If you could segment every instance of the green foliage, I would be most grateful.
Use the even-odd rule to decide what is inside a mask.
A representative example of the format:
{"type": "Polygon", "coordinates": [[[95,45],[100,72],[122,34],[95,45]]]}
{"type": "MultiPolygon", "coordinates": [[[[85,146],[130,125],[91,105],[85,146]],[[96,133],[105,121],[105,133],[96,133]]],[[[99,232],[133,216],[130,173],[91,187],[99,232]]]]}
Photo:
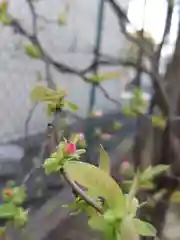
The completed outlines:
{"type": "Polygon", "coordinates": [[[26,193],[26,188],[23,186],[19,187],[14,187],[10,190],[12,190],[12,195],[7,195],[7,191],[9,190],[9,187],[5,187],[3,190],[2,195],[3,200],[6,202],[7,202],[17,205],[21,205],[25,200],[27,196],[26,193]]]}
{"type": "Polygon", "coordinates": [[[66,107],[71,109],[71,110],[75,111],[79,108],[76,105],[68,101],[65,101],[64,99],[66,95],[66,91],[63,89],[56,88],[56,90],[53,90],[47,87],[38,85],[40,86],[36,86],[31,92],[31,96],[30,97],[32,101],[43,102],[47,104],[47,112],[48,116],[50,116],[58,110],[66,107]]]}
{"type": "Polygon", "coordinates": [[[101,83],[106,80],[111,79],[117,78],[121,76],[121,74],[117,72],[113,72],[111,73],[98,74],[92,75],[93,76],[89,77],[89,81],[92,83],[98,84],[101,83]]]}
{"type": "Polygon", "coordinates": [[[172,201],[170,202],[177,203],[179,204],[180,202],[180,191],[175,191],[172,195],[170,200],[172,201]]]}
{"type": "Polygon", "coordinates": [[[5,204],[1,204],[0,207],[0,218],[2,219],[6,219],[10,220],[14,218],[15,218],[15,217],[17,213],[17,208],[14,204],[10,203],[3,203],[5,204]]]}
{"type": "Polygon", "coordinates": [[[57,147],[57,151],[51,154],[51,156],[47,159],[45,161],[43,165],[45,169],[46,174],[50,174],[50,173],[59,171],[64,165],[65,163],[69,161],[77,160],[79,159],[81,155],[85,153],[85,150],[83,149],[76,150],[76,151],[72,153],[68,153],[67,150],[68,144],[67,140],[63,140],[65,141],[61,141],[59,145],[57,147]]]}
{"type": "Polygon", "coordinates": [[[61,26],[64,25],[62,26],[67,25],[68,21],[68,16],[67,12],[62,12],[59,16],[58,20],[58,24],[61,26]]]}
{"type": "MultiPolygon", "coordinates": [[[[104,236],[104,239],[119,240],[125,240],[123,239],[134,240],[140,236],[155,236],[156,232],[154,228],[150,223],[144,222],[137,218],[137,210],[140,206],[138,199],[135,197],[137,192],[141,185],[149,184],[155,176],[168,170],[168,167],[163,165],[159,165],[153,168],[151,166],[141,173],[135,173],[133,170],[134,178],[130,185],[130,191],[126,194],[123,193],[120,187],[110,175],[110,158],[101,145],[100,150],[100,154],[99,167],[79,161],[80,157],[85,151],[84,149],[77,150],[76,147],[80,141],[80,135],[72,134],[69,141],[65,139],[59,143],[55,152],[51,154],[49,158],[43,164],[46,174],[50,174],[58,171],[63,174],[65,173],[70,179],[69,183],[74,182],[85,195],[94,202],[101,211],[99,211],[88,204],[81,194],[77,197],[76,197],[74,202],[68,206],[71,210],[73,214],[77,214],[83,211],[85,211],[88,217],[88,223],[91,228],[102,232],[104,236]]],[[[31,93],[31,100],[39,102],[45,102],[47,105],[49,114],[66,107],[76,110],[79,108],[72,103],[64,100],[66,93],[64,90],[58,89],[53,90],[43,86],[37,86],[31,93]]],[[[128,107],[129,113],[135,116],[144,112],[145,104],[142,98],[142,93],[139,89],[135,89],[133,99],[128,107]]],[[[26,219],[26,215],[22,208],[18,207],[15,212],[12,211],[11,219],[13,218],[20,226],[26,219]]],[[[23,198],[23,192],[19,191],[19,198],[12,197],[13,201],[11,203],[10,199],[5,199],[15,206],[22,203],[21,198],[23,198]]],[[[115,122],[113,126],[117,129],[121,128],[120,124],[115,122]]],[[[101,129],[95,129],[95,134],[99,136],[101,133],[101,129]]]]}
{"type": "Polygon", "coordinates": [[[84,138],[83,140],[79,140],[77,144],[78,147],[82,148],[86,148],[87,146],[86,140],[84,138]]]}
{"type": "Polygon", "coordinates": [[[166,119],[164,117],[160,116],[152,116],[152,125],[157,127],[163,130],[166,126],[166,119]]]}
{"type": "Polygon", "coordinates": [[[29,45],[25,45],[24,48],[25,53],[30,57],[34,59],[40,59],[42,54],[41,55],[41,51],[38,46],[34,45],[35,44],[31,44],[29,45]]]}
{"type": "Polygon", "coordinates": [[[11,20],[7,13],[8,7],[8,2],[5,0],[1,2],[0,7],[0,22],[1,22],[5,25],[9,25],[11,24],[11,20]]]}
{"type": "Polygon", "coordinates": [[[74,161],[68,161],[64,166],[65,171],[71,176],[72,180],[76,182],[82,186],[88,189],[91,193],[97,197],[101,196],[105,200],[107,204],[110,208],[115,209],[119,211],[122,209],[123,196],[121,191],[118,185],[107,173],[100,169],[90,164],[81,162],[79,160],[78,162],[74,161]],[[111,195],[109,194],[111,191],[111,195]]]}
{"type": "Polygon", "coordinates": [[[142,236],[148,236],[146,237],[154,236],[155,238],[156,234],[156,229],[149,223],[143,221],[139,219],[133,219],[133,223],[137,233],[142,236]]]}
{"type": "Polygon", "coordinates": [[[73,111],[77,111],[79,108],[79,107],[71,102],[67,101],[65,101],[64,104],[64,108],[69,108],[73,111]]]}
{"type": "Polygon", "coordinates": [[[109,174],[110,174],[110,161],[109,157],[107,153],[104,149],[102,145],[100,147],[100,157],[99,164],[99,168],[109,174]]]}
{"type": "Polygon", "coordinates": [[[24,48],[25,53],[30,57],[36,59],[40,59],[41,57],[41,51],[38,46],[34,45],[35,44],[31,44],[29,45],[25,45],[24,48]]]}
{"type": "Polygon", "coordinates": [[[133,92],[133,96],[131,100],[130,101],[129,105],[124,108],[121,110],[122,112],[125,116],[134,117],[140,114],[143,114],[145,112],[147,105],[148,104],[144,101],[143,96],[143,91],[139,88],[135,88],[133,92]]]}
{"type": "Polygon", "coordinates": [[[119,121],[115,121],[113,124],[113,129],[116,130],[120,130],[122,126],[122,125],[119,121]]]}
{"type": "Polygon", "coordinates": [[[28,218],[27,217],[28,212],[24,211],[24,209],[20,207],[18,207],[17,210],[17,212],[14,218],[14,224],[17,226],[23,227],[27,222],[28,218]]]}
{"type": "Polygon", "coordinates": [[[165,165],[159,164],[161,165],[153,166],[155,167],[150,166],[141,174],[140,178],[140,182],[143,183],[153,180],[153,178],[163,173],[168,171],[169,169],[169,165],[165,165]]]}
{"type": "Polygon", "coordinates": [[[130,106],[127,106],[125,107],[120,111],[126,116],[129,117],[135,117],[136,115],[137,114],[133,112],[130,106]]]}
{"type": "Polygon", "coordinates": [[[78,161],[80,157],[80,153],[85,152],[82,150],[78,150],[74,149],[72,153],[67,153],[67,144],[76,144],[80,136],[72,135],[69,143],[65,140],[61,142],[54,153],[44,162],[44,167],[47,174],[58,171],[63,168],[64,172],[72,179],[70,180],[77,184],[89,199],[92,199],[103,212],[101,214],[94,208],[87,203],[81,196],[77,197],[73,203],[68,206],[71,210],[73,214],[77,214],[83,211],[87,212],[88,220],[88,224],[91,228],[102,232],[104,236],[104,239],[112,239],[116,240],[121,239],[126,239],[133,240],[135,236],[155,236],[156,232],[154,228],[150,223],[144,222],[136,218],[137,209],[140,207],[139,201],[135,196],[141,181],[149,181],[154,176],[167,170],[167,166],[160,165],[154,168],[150,167],[142,173],[139,173],[135,176],[128,194],[123,194],[119,186],[116,182],[110,175],[110,160],[108,155],[102,147],[100,149],[100,153],[99,168],[91,164],[78,161]]]}
{"type": "MultiPolygon", "coordinates": [[[[155,166],[150,166],[146,169],[143,172],[139,173],[139,188],[143,190],[153,189],[154,188],[153,179],[157,176],[168,171],[169,169],[169,165],[160,165],[162,164],[155,166]]],[[[131,180],[127,180],[122,183],[129,189],[132,184],[132,182],[131,180]]],[[[135,176],[135,171],[133,175],[135,176]]]]}
{"type": "Polygon", "coordinates": [[[78,147],[82,149],[85,149],[87,146],[86,140],[84,138],[84,133],[79,133],[81,134],[71,134],[70,138],[70,142],[72,142],[76,144],[77,144],[78,147]],[[83,137],[82,139],[80,135],[83,135],[83,137]]]}
{"type": "Polygon", "coordinates": [[[16,225],[20,227],[22,227],[26,224],[27,220],[27,213],[21,206],[25,201],[27,196],[26,194],[26,190],[24,186],[18,187],[13,184],[10,182],[8,182],[2,192],[2,198],[4,202],[0,206],[0,219],[4,220],[5,221],[11,221],[16,225]]]}

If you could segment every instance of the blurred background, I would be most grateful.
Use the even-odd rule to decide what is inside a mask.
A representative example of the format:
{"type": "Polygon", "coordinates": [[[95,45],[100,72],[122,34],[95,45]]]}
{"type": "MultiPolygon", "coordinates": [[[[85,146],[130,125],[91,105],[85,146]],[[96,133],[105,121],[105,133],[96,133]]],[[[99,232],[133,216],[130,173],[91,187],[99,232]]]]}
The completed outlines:
{"type": "MultiPolygon", "coordinates": [[[[30,205],[42,206],[48,200],[57,195],[62,188],[62,183],[57,176],[45,177],[40,165],[49,154],[46,148],[47,140],[47,124],[55,121],[47,115],[46,106],[41,103],[31,102],[30,93],[35,86],[42,85],[54,89],[56,85],[67,90],[67,99],[77,105],[79,109],[74,113],[66,110],[62,116],[66,121],[66,126],[63,125],[61,130],[68,128],[68,132],[84,132],[87,145],[87,161],[95,159],[93,163],[97,163],[97,156],[91,153],[97,150],[96,144],[103,143],[115,162],[121,159],[132,150],[131,146],[137,147],[137,135],[143,132],[140,142],[150,142],[149,152],[144,155],[155,165],[159,163],[172,165],[172,174],[179,182],[180,164],[178,152],[179,141],[178,126],[180,86],[179,81],[180,48],[179,1],[174,0],[37,0],[0,0],[0,4],[7,3],[6,9],[0,8],[0,116],[0,174],[2,188],[8,179],[17,179],[21,182],[25,182],[28,188],[30,205]],[[122,108],[126,107],[133,98],[133,92],[136,86],[142,90],[143,98],[147,105],[146,113],[151,116],[152,112],[161,112],[164,117],[176,122],[167,126],[171,129],[166,144],[166,152],[162,150],[165,145],[165,139],[163,131],[157,133],[152,127],[151,122],[142,120],[125,118],[120,112],[122,108]],[[34,57],[32,53],[34,44],[43,50],[41,57],[34,57]],[[104,80],[100,82],[93,82],[92,77],[100,73],[104,80]],[[128,135],[128,142],[117,151],[120,145],[128,135]],[[114,127],[114,132],[107,130],[111,123],[114,127]],[[123,122],[123,127],[120,132],[118,126],[123,122]],[[31,46],[31,50],[27,53],[26,46],[31,46]],[[92,112],[94,117],[88,121],[89,117],[92,112]],[[102,134],[102,139],[97,139],[98,134],[102,134]],[[166,158],[161,156],[162,152],[166,154],[166,158]],[[45,194],[44,199],[36,201],[45,194]],[[91,134],[95,132],[96,138],[91,134]],[[40,183],[40,187],[34,187],[40,183]],[[168,98],[169,104],[165,103],[168,98]]],[[[161,239],[180,239],[179,220],[179,204],[171,205],[169,198],[163,211],[157,214],[156,220],[163,223],[159,230],[161,239]]],[[[72,236],[61,238],[62,239],[85,239],[86,232],[83,236],[76,235],[83,220],[78,218],[72,221],[72,236]]],[[[134,164],[140,155],[131,156],[134,164]]],[[[53,239],[59,239],[54,235],[53,239]]]]}

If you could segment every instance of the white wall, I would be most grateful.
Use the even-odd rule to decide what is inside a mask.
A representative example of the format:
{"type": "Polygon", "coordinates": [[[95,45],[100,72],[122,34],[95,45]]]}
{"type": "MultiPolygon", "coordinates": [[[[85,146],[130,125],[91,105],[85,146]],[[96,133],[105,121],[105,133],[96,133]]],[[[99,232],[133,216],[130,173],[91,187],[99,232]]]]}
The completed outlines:
{"type": "MultiPolygon", "coordinates": [[[[4,142],[24,136],[24,126],[28,113],[31,108],[32,104],[29,99],[29,92],[36,83],[36,70],[44,71],[44,66],[42,62],[29,59],[24,53],[22,49],[24,38],[14,34],[11,28],[7,27],[1,27],[0,31],[1,35],[0,40],[0,122],[1,126],[0,133],[0,142],[4,142]]],[[[69,15],[67,26],[60,27],[55,24],[43,24],[43,21],[39,22],[39,27],[46,26],[43,30],[40,31],[39,37],[42,43],[43,47],[47,49],[48,53],[54,58],[71,66],[82,68],[88,65],[92,59],[90,52],[93,48],[95,39],[96,30],[97,12],[98,0],[71,0],[71,9],[69,15]],[[67,49],[71,46],[71,50],[67,49]]],[[[102,52],[114,55],[121,56],[125,41],[119,31],[119,27],[116,19],[110,8],[106,4],[105,13],[105,20],[103,30],[102,52]]],[[[82,80],[70,75],[63,75],[54,70],[52,72],[54,79],[62,86],[67,88],[69,92],[69,98],[81,108],[79,115],[85,115],[89,98],[90,85],[85,84],[82,80]]],[[[31,16],[25,0],[9,0],[9,12],[22,21],[23,26],[31,31],[31,16]]],[[[42,0],[37,2],[37,9],[38,13],[45,16],[49,19],[57,19],[60,11],[63,7],[65,1],[53,0],[42,0]]],[[[30,134],[40,132],[44,130],[48,121],[43,106],[38,106],[33,116],[30,126],[30,134]]],[[[122,87],[125,81],[125,77],[121,79],[107,81],[104,86],[114,98],[119,98],[122,87]]],[[[115,106],[104,98],[102,94],[98,92],[96,108],[106,110],[115,106]]],[[[127,5],[128,0],[119,0],[122,4],[127,5]]],[[[106,67],[105,71],[109,71],[106,67]]]]}

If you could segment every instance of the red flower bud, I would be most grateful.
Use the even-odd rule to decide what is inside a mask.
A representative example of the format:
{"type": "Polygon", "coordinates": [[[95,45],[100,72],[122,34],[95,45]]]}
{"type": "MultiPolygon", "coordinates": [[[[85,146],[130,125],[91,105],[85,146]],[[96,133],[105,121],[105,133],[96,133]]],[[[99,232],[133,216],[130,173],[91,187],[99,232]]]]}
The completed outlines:
{"type": "Polygon", "coordinates": [[[11,189],[7,189],[5,193],[8,197],[11,197],[13,194],[13,190],[11,189]]]}
{"type": "Polygon", "coordinates": [[[67,149],[66,150],[68,154],[71,154],[76,152],[76,144],[72,143],[68,143],[67,145],[67,149]]]}

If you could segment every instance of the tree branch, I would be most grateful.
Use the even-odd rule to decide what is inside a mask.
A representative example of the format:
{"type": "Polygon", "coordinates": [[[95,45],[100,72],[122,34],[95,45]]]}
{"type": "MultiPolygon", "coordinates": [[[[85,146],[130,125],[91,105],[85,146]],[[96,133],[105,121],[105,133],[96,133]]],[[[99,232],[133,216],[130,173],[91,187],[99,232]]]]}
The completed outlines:
{"type": "Polygon", "coordinates": [[[104,213],[102,209],[95,201],[88,197],[85,193],[71,178],[68,174],[68,172],[67,174],[63,168],[61,170],[62,177],[63,176],[66,181],[71,187],[81,198],[83,200],[90,206],[94,208],[98,213],[102,214],[104,213]]]}
{"type": "Polygon", "coordinates": [[[166,17],[166,21],[163,35],[161,43],[160,43],[156,52],[156,58],[158,58],[158,60],[159,60],[163,45],[164,45],[166,38],[168,35],[170,31],[171,25],[172,16],[173,12],[173,6],[171,2],[173,1],[171,0],[167,0],[168,4],[166,17]]]}
{"type": "MultiPolygon", "coordinates": [[[[125,36],[128,40],[134,43],[140,48],[143,50],[144,54],[148,56],[149,57],[153,57],[152,50],[147,47],[148,40],[147,42],[146,39],[143,39],[140,33],[137,32],[137,37],[134,37],[126,31],[126,24],[131,24],[129,25],[133,26],[131,22],[129,20],[126,14],[123,9],[120,5],[119,3],[118,3],[114,0],[106,0],[110,5],[116,15],[118,19],[119,24],[121,31],[125,36]]],[[[134,27],[133,27],[134,29],[136,28],[134,27]]]]}
{"type": "MultiPolygon", "coordinates": [[[[158,47],[157,50],[154,55],[154,59],[153,64],[154,71],[159,72],[159,63],[163,46],[165,42],[166,38],[168,35],[170,30],[172,17],[173,11],[173,7],[171,1],[171,0],[166,1],[168,2],[167,13],[165,26],[163,36],[161,42],[158,47]]],[[[150,104],[149,113],[152,113],[155,103],[158,98],[158,92],[155,92],[157,91],[156,89],[152,99],[150,104]]],[[[155,83],[154,85],[155,90],[156,88],[155,83]]]]}

